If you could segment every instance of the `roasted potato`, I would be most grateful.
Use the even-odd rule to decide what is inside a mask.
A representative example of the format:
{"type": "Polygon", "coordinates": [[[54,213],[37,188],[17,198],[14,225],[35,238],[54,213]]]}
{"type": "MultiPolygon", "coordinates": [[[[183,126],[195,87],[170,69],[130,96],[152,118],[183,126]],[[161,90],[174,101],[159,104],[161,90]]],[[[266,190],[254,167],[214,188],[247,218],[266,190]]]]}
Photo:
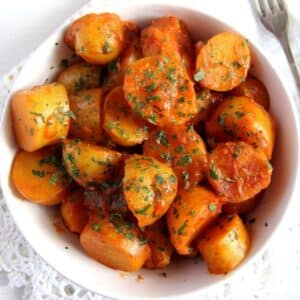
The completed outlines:
{"type": "Polygon", "coordinates": [[[270,105],[270,101],[267,89],[266,88],[262,83],[262,82],[252,76],[248,76],[245,81],[240,84],[240,85],[233,89],[230,93],[235,96],[245,96],[251,98],[256,102],[262,106],[267,110],[268,110],[270,105]]]}
{"type": "Polygon", "coordinates": [[[101,69],[97,66],[86,63],[77,63],[68,67],[61,72],[58,76],[56,81],[62,84],[67,88],[68,94],[75,94],[83,90],[98,88],[100,86],[101,74],[101,69]]]}
{"type": "Polygon", "coordinates": [[[205,174],[206,170],[206,146],[199,134],[192,127],[182,126],[173,126],[175,127],[163,128],[155,128],[149,132],[149,138],[143,143],[143,151],[144,155],[153,157],[171,166],[177,177],[179,187],[187,189],[196,185],[201,181],[205,174]]]}
{"type": "Polygon", "coordinates": [[[200,237],[197,247],[205,262],[207,263],[209,272],[216,274],[225,274],[237,267],[244,259],[250,247],[250,237],[247,229],[238,215],[234,214],[235,215],[223,215],[217,220],[215,224],[206,231],[203,236],[200,237]]]}
{"type": "Polygon", "coordinates": [[[142,30],[141,35],[141,43],[144,56],[149,56],[162,55],[176,59],[181,66],[185,69],[191,78],[194,72],[194,50],[192,40],[185,23],[177,17],[171,16],[166,16],[152,21],[152,24],[142,30]]]}
{"type": "Polygon", "coordinates": [[[124,49],[121,54],[117,59],[113,61],[108,64],[108,74],[104,81],[103,90],[108,91],[115,87],[119,86],[123,84],[124,75],[129,65],[139,59],[143,57],[141,48],[139,32],[138,28],[136,24],[132,22],[123,22],[124,29],[125,43],[124,49]]]}
{"type": "Polygon", "coordinates": [[[134,272],[139,270],[150,256],[150,249],[145,239],[137,227],[131,222],[125,219],[119,214],[112,214],[109,216],[105,216],[97,214],[92,214],[90,217],[89,222],[84,228],[80,236],[80,242],[85,251],[93,258],[111,268],[130,272],[134,272]]]}
{"type": "Polygon", "coordinates": [[[103,94],[102,89],[97,89],[84,90],[76,94],[69,97],[70,109],[75,114],[75,118],[71,120],[70,127],[70,132],[71,136],[75,138],[79,138],[92,143],[98,143],[103,140],[102,131],[101,110],[103,102],[103,94]]]}
{"type": "Polygon", "coordinates": [[[225,32],[215,35],[209,39],[201,49],[196,60],[196,73],[194,76],[195,81],[199,82],[204,88],[216,91],[228,91],[236,87],[245,80],[250,66],[250,52],[247,41],[238,34],[230,32],[225,32]]]}
{"type": "Polygon", "coordinates": [[[67,29],[65,33],[64,39],[67,45],[74,49],[77,55],[81,57],[86,61],[93,64],[105,64],[114,60],[122,52],[124,45],[124,35],[122,22],[117,14],[109,13],[103,13],[97,14],[91,13],[93,14],[88,14],[74,21],[67,29]]]}
{"type": "Polygon", "coordinates": [[[268,187],[271,181],[272,167],[264,153],[260,149],[255,149],[250,145],[244,142],[228,142],[218,144],[214,150],[208,155],[208,167],[207,176],[209,182],[216,192],[221,194],[226,198],[226,202],[241,202],[250,199],[264,189],[268,187]]]}
{"type": "Polygon", "coordinates": [[[203,232],[206,228],[216,217],[221,211],[221,202],[215,194],[207,188],[199,186],[189,190],[188,191],[184,190],[179,191],[174,201],[168,211],[166,217],[170,235],[170,239],[177,252],[182,255],[190,255],[195,253],[194,242],[196,237],[203,232]]]}
{"type": "Polygon", "coordinates": [[[116,151],[103,147],[82,142],[77,139],[73,140],[65,140],[63,143],[63,160],[67,171],[70,175],[78,184],[87,189],[94,189],[98,185],[113,176],[115,169],[122,158],[122,154],[116,151]]]}
{"type": "Polygon", "coordinates": [[[45,148],[32,152],[21,151],[17,154],[12,167],[11,174],[12,183],[17,190],[26,200],[45,205],[54,205],[59,204],[68,191],[69,181],[67,176],[61,165],[61,160],[57,151],[51,148],[45,148]]]}
{"type": "Polygon", "coordinates": [[[161,220],[151,225],[146,227],[143,233],[148,241],[151,251],[151,255],[149,259],[145,263],[145,267],[149,269],[157,269],[164,268],[170,264],[172,254],[174,249],[170,242],[168,238],[167,232],[167,228],[165,228],[164,224],[161,220]]]}
{"type": "Polygon", "coordinates": [[[84,205],[84,194],[83,189],[77,189],[69,193],[64,198],[60,209],[63,220],[68,229],[72,232],[77,233],[81,233],[84,227],[88,222],[89,217],[87,208],[84,205]]]}
{"type": "Polygon", "coordinates": [[[263,150],[269,159],[271,159],[275,140],[275,123],[272,117],[264,108],[248,97],[231,97],[221,102],[206,123],[206,132],[208,137],[212,137],[218,142],[241,140],[263,150]]]}
{"type": "Polygon", "coordinates": [[[144,156],[134,155],[125,160],[125,172],[123,182],[123,187],[126,201],[129,209],[137,219],[139,227],[151,225],[164,215],[175,198],[177,190],[177,179],[172,170],[166,165],[153,158],[144,156]]]}
{"type": "Polygon", "coordinates": [[[63,85],[55,83],[41,86],[36,86],[29,90],[23,90],[18,92],[12,97],[11,106],[12,122],[14,133],[18,146],[26,151],[35,151],[45,146],[58,143],[67,136],[69,128],[70,117],[74,117],[69,107],[69,102],[66,89],[63,85]]]}
{"type": "Polygon", "coordinates": [[[104,110],[104,118],[103,127],[112,140],[116,143],[123,146],[133,146],[142,143],[147,137],[147,127],[145,121],[141,118],[135,115],[124,98],[123,88],[121,86],[115,88],[107,95],[105,99],[104,110]]]}
{"type": "Polygon", "coordinates": [[[162,56],[151,56],[139,60],[130,65],[124,77],[124,91],[125,97],[133,111],[149,122],[160,127],[170,125],[180,125],[185,123],[193,117],[197,111],[196,97],[192,82],[186,74],[183,68],[180,67],[176,61],[162,56]]]}

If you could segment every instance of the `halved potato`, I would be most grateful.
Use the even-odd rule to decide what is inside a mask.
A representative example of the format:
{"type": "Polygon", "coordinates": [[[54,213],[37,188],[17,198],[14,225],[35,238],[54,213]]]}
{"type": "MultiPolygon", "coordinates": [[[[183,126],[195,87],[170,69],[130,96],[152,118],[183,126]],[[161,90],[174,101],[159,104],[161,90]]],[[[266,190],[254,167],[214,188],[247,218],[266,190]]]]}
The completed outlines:
{"type": "Polygon", "coordinates": [[[33,87],[32,89],[19,91],[12,98],[11,105],[12,123],[16,140],[19,147],[27,151],[35,151],[45,146],[58,143],[67,136],[69,128],[70,118],[74,116],[69,107],[69,102],[66,89],[62,84],[53,83],[45,85],[33,87]]]}
{"type": "Polygon", "coordinates": [[[221,202],[215,194],[207,188],[199,186],[189,190],[188,191],[184,190],[179,191],[179,192],[167,213],[167,222],[170,234],[170,239],[177,252],[182,255],[190,255],[195,253],[194,242],[196,237],[204,231],[207,227],[216,217],[221,211],[221,202]]]}
{"type": "Polygon", "coordinates": [[[71,120],[70,129],[70,133],[72,137],[79,138],[86,141],[93,143],[98,143],[103,140],[102,131],[101,112],[103,100],[103,94],[102,89],[96,89],[84,90],[74,95],[69,96],[70,107],[75,116],[75,118],[71,120]]]}
{"type": "Polygon", "coordinates": [[[123,182],[123,187],[126,201],[127,201],[129,210],[133,213],[137,220],[140,227],[151,225],[165,214],[175,197],[177,190],[177,179],[171,168],[153,158],[144,156],[134,155],[125,160],[125,172],[123,182]]]}
{"type": "Polygon", "coordinates": [[[80,236],[80,242],[85,251],[93,258],[111,268],[129,272],[134,272],[139,270],[150,256],[150,249],[145,239],[139,229],[131,222],[125,219],[119,214],[112,214],[109,216],[105,216],[97,214],[92,214],[90,217],[89,222],[84,228],[80,236]]]}
{"type": "Polygon", "coordinates": [[[234,214],[235,215],[224,215],[219,218],[213,226],[209,228],[199,240],[198,245],[198,249],[204,260],[207,263],[209,271],[214,274],[225,274],[237,267],[242,262],[246,256],[250,246],[250,237],[247,229],[238,215],[234,214]]]}
{"type": "Polygon", "coordinates": [[[76,94],[82,90],[98,88],[100,85],[101,73],[101,69],[97,66],[86,63],[77,63],[68,67],[61,72],[57,77],[57,81],[65,86],[69,94],[76,94]]]}
{"type": "Polygon", "coordinates": [[[115,88],[106,96],[104,106],[104,118],[103,127],[112,140],[118,144],[124,146],[133,146],[142,143],[147,137],[147,129],[146,122],[135,114],[134,113],[129,106],[124,97],[122,85],[115,88]]]}
{"type": "Polygon", "coordinates": [[[63,169],[61,160],[57,151],[51,148],[44,148],[33,152],[21,151],[16,155],[11,172],[12,183],[19,193],[26,199],[30,201],[45,205],[55,205],[61,202],[68,190],[69,185],[69,181],[64,170],[63,169]]]}
{"type": "Polygon", "coordinates": [[[76,140],[65,140],[63,144],[63,160],[67,171],[76,182],[83,187],[89,189],[95,189],[96,186],[113,176],[115,169],[122,158],[122,154],[104,147],[98,146],[91,144],[85,143],[75,139],[76,140]]]}
{"type": "Polygon", "coordinates": [[[88,222],[89,217],[88,214],[88,209],[84,205],[84,194],[82,189],[78,189],[70,192],[63,200],[60,211],[64,222],[67,227],[71,232],[80,233],[88,222]]]}
{"type": "Polygon", "coordinates": [[[209,119],[206,123],[206,132],[208,137],[212,137],[218,142],[241,140],[263,150],[269,159],[271,159],[275,141],[275,123],[271,115],[260,105],[253,100],[247,97],[230,97],[221,102],[217,107],[209,119]]]}

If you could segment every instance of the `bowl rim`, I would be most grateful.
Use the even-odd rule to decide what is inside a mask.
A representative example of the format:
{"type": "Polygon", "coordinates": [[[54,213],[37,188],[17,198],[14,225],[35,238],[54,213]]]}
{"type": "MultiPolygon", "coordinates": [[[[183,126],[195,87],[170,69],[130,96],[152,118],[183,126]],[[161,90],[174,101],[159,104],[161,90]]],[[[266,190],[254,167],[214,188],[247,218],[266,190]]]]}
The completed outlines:
{"type": "MultiPolygon", "coordinates": [[[[159,296],[154,298],[144,297],[141,299],[155,299],[160,300],[167,299],[186,299],[186,297],[192,297],[199,296],[212,288],[216,288],[230,280],[238,274],[240,274],[256,260],[265,250],[269,245],[278,231],[282,228],[282,224],[286,221],[288,215],[291,209],[292,204],[295,200],[296,189],[300,191],[300,186],[298,189],[296,183],[300,175],[300,170],[299,166],[300,156],[299,146],[300,138],[300,126],[298,122],[298,114],[295,102],[288,87],[286,82],[282,81],[275,66],[271,62],[265,53],[264,48],[253,41],[250,36],[249,40],[252,46],[267,62],[280,83],[286,95],[291,108],[292,115],[294,119],[296,133],[297,155],[297,160],[294,180],[286,206],[279,219],[272,227],[272,231],[270,232],[268,237],[252,257],[248,258],[247,262],[243,263],[236,269],[225,275],[221,275],[216,281],[211,283],[204,287],[186,292],[181,292],[174,297],[173,295],[163,296],[159,296]]],[[[149,6],[180,8],[204,15],[212,20],[229,28],[233,31],[245,35],[235,28],[228,22],[215,16],[199,7],[195,6],[192,2],[188,1],[184,3],[179,0],[132,0],[128,3],[125,3],[120,0],[102,0],[101,6],[101,10],[105,11],[106,6],[111,7],[115,4],[126,6],[149,6]]],[[[20,221],[14,217],[9,201],[9,192],[10,188],[3,184],[4,175],[0,172],[0,183],[3,193],[3,197],[12,218],[23,237],[34,250],[39,257],[64,278],[83,289],[105,297],[116,297],[116,294],[103,294],[98,291],[87,288],[66,276],[55,268],[52,264],[37,251],[35,246],[29,242],[26,234],[23,230],[20,221]]],[[[44,39],[42,43],[34,50],[28,54],[24,60],[22,60],[24,70],[32,56],[58,31],[62,30],[76,18],[82,16],[81,11],[89,8],[96,0],[91,0],[70,15],[66,20],[44,39]]],[[[4,105],[0,119],[0,132],[3,131],[5,116],[9,111],[9,107],[10,99],[13,93],[10,91],[4,101],[4,105]]],[[[119,299],[132,300],[137,300],[142,298],[137,296],[123,296],[119,299]]],[[[13,90],[23,70],[22,69],[12,84],[11,90],[13,90]]]]}

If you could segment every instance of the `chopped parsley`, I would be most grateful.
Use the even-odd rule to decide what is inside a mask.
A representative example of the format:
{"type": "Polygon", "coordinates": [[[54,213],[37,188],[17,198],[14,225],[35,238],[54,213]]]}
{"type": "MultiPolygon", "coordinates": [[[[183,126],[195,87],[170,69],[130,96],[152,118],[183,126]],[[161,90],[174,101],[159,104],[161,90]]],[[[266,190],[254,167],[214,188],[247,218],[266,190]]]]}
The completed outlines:
{"type": "Polygon", "coordinates": [[[200,81],[204,79],[205,74],[203,70],[201,69],[196,73],[194,75],[194,80],[196,81],[200,81]]]}
{"type": "Polygon", "coordinates": [[[219,178],[216,167],[214,164],[212,164],[210,170],[210,177],[214,179],[214,180],[218,180],[219,178]]]}
{"type": "Polygon", "coordinates": [[[144,208],[136,210],[135,211],[136,214],[145,215],[147,215],[147,212],[151,207],[153,205],[149,204],[144,207],[144,208]]]}
{"type": "Polygon", "coordinates": [[[45,170],[38,170],[32,169],[32,174],[35,176],[41,177],[41,178],[45,176],[46,174],[45,170]]]}
{"type": "Polygon", "coordinates": [[[218,206],[214,203],[209,203],[208,206],[209,211],[214,212],[216,211],[217,207],[218,206]]]}
{"type": "Polygon", "coordinates": [[[157,131],[155,135],[155,139],[158,144],[161,144],[167,147],[169,147],[170,146],[169,141],[168,141],[166,132],[162,130],[158,130],[160,131],[157,131]]]}
{"type": "Polygon", "coordinates": [[[186,166],[192,162],[192,157],[190,155],[186,155],[184,156],[177,161],[177,165],[180,166],[184,166],[182,167],[186,166]]]}
{"type": "Polygon", "coordinates": [[[184,231],[184,230],[186,227],[187,226],[187,222],[185,221],[179,228],[177,231],[178,236],[179,235],[183,235],[184,231]]]}

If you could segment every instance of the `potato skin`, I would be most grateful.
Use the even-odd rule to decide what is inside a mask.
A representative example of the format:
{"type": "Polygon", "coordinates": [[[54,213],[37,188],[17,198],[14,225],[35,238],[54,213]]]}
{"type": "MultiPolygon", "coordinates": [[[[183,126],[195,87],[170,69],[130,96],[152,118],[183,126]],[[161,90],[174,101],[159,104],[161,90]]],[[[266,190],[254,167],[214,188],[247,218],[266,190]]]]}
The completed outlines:
{"type": "Polygon", "coordinates": [[[182,255],[189,255],[194,254],[195,251],[193,243],[196,237],[203,232],[206,228],[216,217],[221,211],[221,203],[217,196],[211,191],[205,187],[199,186],[187,191],[183,190],[179,191],[174,201],[168,211],[166,217],[170,235],[170,239],[177,252],[182,255]]]}
{"type": "Polygon", "coordinates": [[[149,269],[159,269],[164,268],[170,264],[172,254],[174,249],[169,240],[167,235],[164,231],[164,224],[161,220],[149,226],[147,226],[143,232],[148,241],[148,243],[151,249],[151,254],[150,258],[146,261],[144,266],[149,269]]]}
{"type": "Polygon", "coordinates": [[[105,99],[104,108],[104,115],[103,128],[114,142],[120,145],[125,146],[133,146],[142,143],[147,137],[147,129],[146,122],[141,118],[134,114],[125,99],[122,86],[119,86],[110,91],[107,95],[105,99]]]}
{"type": "Polygon", "coordinates": [[[92,214],[90,217],[89,222],[84,228],[80,236],[80,244],[88,254],[88,255],[107,266],[111,268],[129,272],[134,272],[139,270],[150,256],[150,249],[138,228],[131,222],[125,221],[120,214],[115,214],[108,216],[104,216],[97,214],[92,214]]]}
{"type": "Polygon", "coordinates": [[[87,209],[83,203],[84,195],[82,189],[78,189],[74,191],[70,191],[63,201],[60,208],[61,215],[65,224],[70,231],[76,233],[81,233],[84,227],[88,222],[89,218],[87,209]]]}
{"type": "Polygon", "coordinates": [[[139,227],[151,225],[164,215],[175,198],[177,190],[177,179],[172,170],[166,165],[153,158],[144,156],[134,155],[125,160],[125,170],[123,182],[123,188],[126,201],[129,209],[137,219],[139,227]]]}
{"type": "Polygon", "coordinates": [[[86,61],[93,64],[105,64],[115,59],[121,52],[124,46],[124,40],[123,25],[120,19],[116,14],[110,13],[103,13],[99,14],[89,14],[82,17],[73,22],[67,30],[66,30],[64,39],[66,43],[74,49],[77,55],[81,57],[86,61]]]}
{"type": "Polygon", "coordinates": [[[245,96],[250,98],[262,106],[267,110],[268,110],[270,105],[270,101],[267,89],[266,88],[261,81],[260,81],[256,78],[252,76],[247,76],[246,80],[243,82],[238,86],[229,92],[233,95],[236,96],[245,96]]]}
{"type": "Polygon", "coordinates": [[[112,177],[115,169],[122,158],[122,154],[104,147],[98,146],[91,144],[85,143],[75,139],[76,140],[65,140],[63,143],[63,159],[65,167],[70,176],[81,186],[87,189],[93,189],[100,183],[112,177]]]}
{"type": "Polygon", "coordinates": [[[209,119],[205,124],[207,136],[212,137],[218,142],[241,140],[263,150],[269,159],[271,159],[275,141],[275,123],[272,117],[264,108],[248,97],[234,97],[226,99],[220,103],[209,119]]]}
{"type": "Polygon", "coordinates": [[[69,102],[65,86],[55,83],[34,87],[31,89],[17,92],[12,98],[11,103],[11,108],[12,122],[14,133],[18,146],[26,151],[35,151],[45,146],[58,143],[67,136],[69,128],[70,118],[70,113],[69,102]]]}
{"type": "Polygon", "coordinates": [[[68,67],[61,72],[58,76],[56,81],[64,85],[68,92],[68,94],[76,94],[82,90],[98,88],[100,84],[101,74],[101,69],[97,66],[91,65],[87,63],[77,63],[68,67]]]}
{"type": "Polygon", "coordinates": [[[247,229],[238,215],[234,214],[235,215],[223,215],[219,217],[215,224],[209,228],[199,240],[197,247],[205,262],[207,263],[209,272],[215,274],[225,274],[237,267],[245,258],[250,246],[250,237],[247,229]]]}
{"type": "Polygon", "coordinates": [[[103,102],[103,93],[102,89],[92,89],[88,90],[84,90],[74,95],[69,96],[70,109],[74,113],[75,117],[74,119],[71,119],[70,128],[70,134],[72,137],[79,138],[86,141],[93,143],[98,143],[103,140],[102,131],[101,111],[103,102]]]}
{"type": "Polygon", "coordinates": [[[139,60],[130,65],[125,75],[123,88],[126,100],[133,111],[152,124],[162,127],[170,125],[180,125],[184,124],[192,118],[197,113],[196,97],[192,82],[187,75],[184,69],[175,60],[162,56],[151,56],[139,60]]]}
{"type": "Polygon", "coordinates": [[[250,51],[246,40],[237,34],[232,32],[222,32],[210,38],[202,48],[197,56],[196,63],[196,74],[193,78],[199,82],[202,87],[216,91],[229,91],[237,86],[246,79],[247,73],[250,66],[250,51]]]}
{"type": "Polygon", "coordinates": [[[249,199],[253,197],[264,189],[268,187],[271,181],[272,167],[266,156],[261,150],[255,149],[249,144],[242,142],[228,142],[218,144],[208,156],[208,162],[207,177],[210,184],[214,189],[218,193],[225,197],[225,202],[241,202],[249,199]]]}
{"type": "Polygon", "coordinates": [[[56,151],[51,148],[45,148],[32,152],[20,151],[16,156],[12,167],[11,174],[12,183],[19,193],[26,199],[30,201],[44,205],[54,205],[59,204],[68,191],[69,184],[67,176],[60,167],[61,166],[61,162],[56,151]]]}
{"type": "Polygon", "coordinates": [[[194,129],[192,126],[186,127],[188,126],[180,125],[182,126],[177,126],[165,128],[155,128],[149,132],[149,136],[143,145],[143,151],[144,155],[153,157],[167,164],[172,168],[178,179],[178,187],[188,189],[197,185],[203,178],[205,176],[207,160],[205,143],[200,136],[194,129]]]}
{"type": "Polygon", "coordinates": [[[175,16],[166,16],[152,21],[152,24],[143,29],[141,33],[141,43],[144,56],[164,55],[176,59],[180,65],[184,68],[191,78],[192,78],[195,69],[194,62],[195,61],[193,43],[190,35],[184,22],[175,16]]]}

